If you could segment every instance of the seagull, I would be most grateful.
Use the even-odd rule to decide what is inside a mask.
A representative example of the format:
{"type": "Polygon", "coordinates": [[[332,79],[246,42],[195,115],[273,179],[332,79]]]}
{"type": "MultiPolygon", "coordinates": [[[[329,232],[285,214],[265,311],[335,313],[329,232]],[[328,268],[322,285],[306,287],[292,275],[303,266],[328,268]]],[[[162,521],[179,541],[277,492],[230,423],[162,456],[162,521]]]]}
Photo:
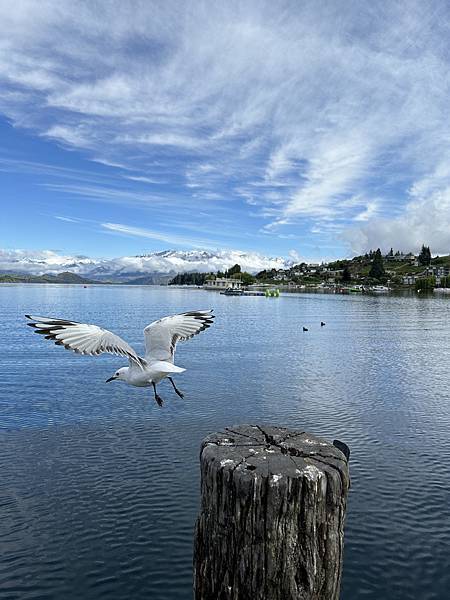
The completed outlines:
{"type": "Polygon", "coordinates": [[[129,366],[118,369],[105,383],[118,380],[137,387],[153,387],[155,401],[162,407],[163,401],[156,391],[156,385],[166,378],[170,381],[177,395],[183,399],[183,394],[176,386],[171,375],[177,373],[183,373],[185,369],[174,365],[174,356],[177,342],[187,340],[209,327],[215,318],[211,309],[187,312],[162,318],[148,325],[144,330],[144,336],[146,351],[144,358],[140,357],[129,344],[115,334],[99,326],[61,319],[24,315],[33,322],[26,324],[35,329],[35,333],[44,335],[46,339],[54,340],[56,344],[80,354],[95,355],[106,353],[123,356],[129,359],[129,366]]]}

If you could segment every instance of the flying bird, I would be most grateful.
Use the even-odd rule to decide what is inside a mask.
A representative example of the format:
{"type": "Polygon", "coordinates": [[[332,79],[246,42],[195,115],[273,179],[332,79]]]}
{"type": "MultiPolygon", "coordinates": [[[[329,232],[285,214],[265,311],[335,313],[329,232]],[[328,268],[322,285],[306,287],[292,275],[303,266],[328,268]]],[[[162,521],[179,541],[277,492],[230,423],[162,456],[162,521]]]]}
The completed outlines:
{"type": "Polygon", "coordinates": [[[213,322],[214,316],[211,309],[187,312],[162,318],[148,325],[144,330],[144,336],[146,352],[143,358],[139,356],[130,345],[117,335],[99,326],[61,319],[24,315],[33,322],[27,324],[35,329],[35,333],[44,335],[46,339],[54,340],[56,345],[60,345],[77,353],[88,355],[97,355],[107,353],[127,357],[130,365],[118,369],[106,382],[118,380],[137,387],[153,387],[155,401],[162,407],[163,401],[156,391],[156,385],[166,378],[170,381],[176,393],[183,399],[183,394],[176,386],[172,378],[174,373],[183,373],[185,369],[174,365],[174,356],[177,342],[187,340],[209,327],[213,322]]]}

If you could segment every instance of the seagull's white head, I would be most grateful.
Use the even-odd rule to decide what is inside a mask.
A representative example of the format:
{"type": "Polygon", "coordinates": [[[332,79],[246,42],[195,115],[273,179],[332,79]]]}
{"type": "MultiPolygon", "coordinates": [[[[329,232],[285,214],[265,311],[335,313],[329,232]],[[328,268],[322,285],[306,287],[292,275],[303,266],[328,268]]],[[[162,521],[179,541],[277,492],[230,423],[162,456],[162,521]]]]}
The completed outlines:
{"type": "Polygon", "coordinates": [[[109,382],[114,380],[118,380],[127,381],[128,377],[127,378],[129,367],[122,367],[115,372],[113,376],[107,379],[106,382],[109,382]]]}

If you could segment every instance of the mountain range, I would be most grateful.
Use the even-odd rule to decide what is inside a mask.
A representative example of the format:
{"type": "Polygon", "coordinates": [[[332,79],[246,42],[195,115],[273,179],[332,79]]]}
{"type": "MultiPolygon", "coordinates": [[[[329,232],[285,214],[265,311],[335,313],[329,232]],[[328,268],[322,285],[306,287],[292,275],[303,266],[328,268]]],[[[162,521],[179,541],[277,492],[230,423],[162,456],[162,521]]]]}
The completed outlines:
{"type": "Polygon", "coordinates": [[[135,256],[126,256],[109,259],[98,259],[85,256],[71,256],[49,251],[0,250],[0,274],[6,275],[10,274],[39,276],[46,275],[55,276],[68,273],[77,275],[88,280],[105,282],[153,284],[166,283],[178,273],[191,272],[210,272],[223,271],[238,263],[244,271],[255,273],[264,269],[287,269],[294,263],[282,257],[269,257],[253,252],[246,252],[235,250],[220,250],[216,251],[194,250],[187,251],[177,250],[168,250],[135,256]]]}

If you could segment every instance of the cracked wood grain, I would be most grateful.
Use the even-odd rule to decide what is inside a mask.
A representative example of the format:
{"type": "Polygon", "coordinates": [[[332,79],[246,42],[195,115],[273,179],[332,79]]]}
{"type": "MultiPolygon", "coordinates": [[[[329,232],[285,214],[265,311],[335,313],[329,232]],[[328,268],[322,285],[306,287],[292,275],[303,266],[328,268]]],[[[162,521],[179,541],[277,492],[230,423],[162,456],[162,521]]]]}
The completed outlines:
{"type": "Polygon", "coordinates": [[[200,456],[201,470],[201,507],[196,526],[194,549],[194,587],[196,600],[338,600],[342,568],[345,511],[349,486],[348,449],[343,443],[338,447],[323,439],[305,432],[260,425],[239,425],[208,436],[202,443],[200,456]]]}

